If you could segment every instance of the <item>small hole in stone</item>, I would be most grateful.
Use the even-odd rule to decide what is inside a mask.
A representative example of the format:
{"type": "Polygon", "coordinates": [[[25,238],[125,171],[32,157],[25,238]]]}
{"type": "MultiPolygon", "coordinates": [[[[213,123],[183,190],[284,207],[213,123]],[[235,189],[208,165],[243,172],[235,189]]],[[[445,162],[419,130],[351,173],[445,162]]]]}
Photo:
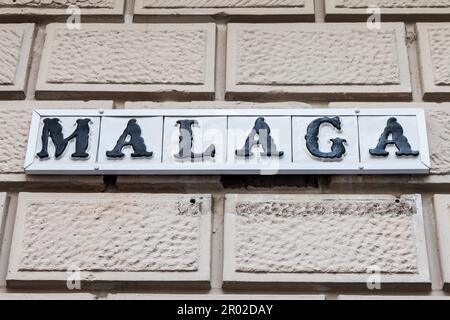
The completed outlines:
{"type": "Polygon", "coordinates": [[[397,203],[400,203],[400,200],[398,199],[394,201],[397,203]]]}
{"type": "Polygon", "coordinates": [[[196,200],[195,199],[191,199],[190,202],[191,204],[195,204],[196,202],[196,200]]]}

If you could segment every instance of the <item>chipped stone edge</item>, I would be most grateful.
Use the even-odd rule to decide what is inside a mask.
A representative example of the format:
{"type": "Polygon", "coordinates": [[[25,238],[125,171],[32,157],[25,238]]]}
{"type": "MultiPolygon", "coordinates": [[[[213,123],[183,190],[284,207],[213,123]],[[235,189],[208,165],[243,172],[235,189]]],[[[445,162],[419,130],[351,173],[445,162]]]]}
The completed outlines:
{"type": "Polygon", "coordinates": [[[18,65],[16,67],[16,77],[13,85],[0,85],[0,98],[11,100],[14,99],[25,99],[25,95],[27,87],[28,72],[29,66],[31,62],[31,54],[33,46],[34,37],[35,31],[35,24],[29,23],[24,24],[5,24],[0,26],[3,28],[11,28],[9,29],[22,28],[24,32],[23,40],[22,40],[20,53],[18,65]]]}
{"type": "MultiPolygon", "coordinates": [[[[25,15],[30,16],[68,16],[71,15],[67,13],[67,8],[28,8],[24,7],[18,8],[0,8],[0,19],[4,17],[19,16],[25,15]]],[[[116,16],[124,14],[125,6],[125,0],[114,0],[114,8],[81,8],[81,16],[116,16]]]]}
{"type": "Polygon", "coordinates": [[[266,24],[232,23],[228,25],[227,47],[226,86],[226,95],[228,100],[258,96],[262,94],[276,96],[282,94],[284,98],[287,95],[295,99],[300,98],[328,98],[332,97],[339,98],[361,97],[390,98],[400,100],[411,99],[412,95],[412,89],[408,54],[405,42],[406,28],[404,23],[384,23],[382,27],[394,30],[396,34],[396,50],[398,54],[398,60],[400,71],[400,85],[239,85],[236,80],[237,64],[237,54],[238,50],[237,37],[238,32],[243,29],[272,30],[275,26],[279,29],[291,30],[297,28],[301,30],[344,30],[348,29],[352,30],[359,29],[367,30],[367,25],[364,23],[344,24],[346,23],[300,23],[266,24]]]}
{"type": "MultiPolygon", "coordinates": [[[[425,8],[382,8],[381,11],[382,16],[388,18],[393,18],[407,20],[415,20],[419,21],[439,17],[448,17],[450,14],[450,8],[425,8]]],[[[365,19],[371,14],[367,12],[367,8],[338,8],[336,2],[339,0],[325,0],[325,12],[327,21],[331,21],[344,20],[353,21],[365,19]]]]}
{"type": "Polygon", "coordinates": [[[429,32],[430,28],[442,27],[450,29],[450,23],[418,23],[416,26],[416,31],[418,39],[418,51],[420,74],[421,78],[420,79],[423,90],[423,96],[424,100],[435,101],[441,99],[446,99],[450,97],[450,85],[437,86],[434,81],[433,60],[432,62],[429,32]]]}
{"type": "MultiPolygon", "coordinates": [[[[190,285],[202,287],[207,287],[210,285],[211,273],[211,240],[212,218],[212,196],[209,194],[181,195],[165,194],[159,194],[154,197],[160,199],[166,198],[170,199],[188,197],[203,197],[204,204],[200,218],[199,261],[199,270],[194,272],[113,272],[109,271],[105,272],[91,271],[82,273],[82,278],[81,287],[85,286],[108,283],[114,285],[130,284],[137,285],[151,285],[152,283],[156,285],[172,284],[179,285],[190,285]]],[[[32,193],[20,193],[19,195],[17,211],[7,277],[7,284],[9,288],[20,287],[31,287],[34,285],[52,284],[58,286],[66,286],[67,276],[67,272],[53,271],[46,272],[38,271],[34,272],[28,271],[20,271],[19,269],[22,246],[23,235],[25,224],[25,206],[28,201],[34,199],[63,199],[66,197],[81,199],[98,199],[102,197],[102,194],[84,194],[44,193],[40,194],[32,193]]],[[[114,198],[129,197],[129,194],[114,194],[114,198]]],[[[148,194],[140,194],[148,197],[148,194]]]]}
{"type": "MultiPolygon", "coordinates": [[[[380,176],[331,176],[331,184],[345,186],[352,184],[366,184],[370,186],[384,185],[388,184],[392,186],[399,186],[403,189],[412,185],[419,186],[425,184],[433,185],[437,187],[442,186],[444,187],[450,185],[450,175],[441,175],[432,174],[428,175],[402,175],[380,176]]],[[[353,108],[357,109],[370,108],[390,109],[395,108],[421,108],[425,110],[441,107],[442,109],[450,108],[450,104],[448,103],[418,102],[396,102],[392,103],[382,102],[335,102],[329,104],[328,108],[353,108]]],[[[432,137],[427,137],[430,142],[432,137]]],[[[428,122],[427,124],[427,129],[429,130],[428,122]]]]}
{"type": "MultiPolygon", "coordinates": [[[[235,271],[235,207],[237,202],[242,201],[252,202],[272,200],[270,201],[295,201],[314,200],[318,201],[331,200],[376,200],[391,200],[398,199],[394,196],[386,195],[277,195],[249,195],[227,194],[225,200],[224,278],[224,283],[226,287],[254,285],[258,287],[287,284],[296,287],[313,287],[322,286],[330,288],[336,285],[348,285],[363,289],[367,289],[368,274],[353,274],[349,273],[337,274],[315,273],[275,273],[271,274],[259,273],[241,273],[235,271]]],[[[381,275],[382,283],[382,288],[403,286],[414,288],[418,290],[431,290],[431,282],[426,245],[421,196],[417,195],[404,195],[402,198],[415,200],[417,208],[417,214],[412,219],[416,240],[417,256],[419,273],[414,275],[404,274],[397,274],[381,275]]]]}
{"type": "MultiPolygon", "coordinates": [[[[63,183],[68,186],[71,185],[76,185],[86,187],[86,189],[94,189],[100,191],[104,188],[103,176],[81,177],[77,176],[69,177],[41,176],[29,176],[24,173],[0,173],[0,187],[11,188],[18,188],[22,187],[26,188],[35,186],[40,188],[43,187],[48,189],[48,183],[63,183]]],[[[30,108],[30,112],[35,109],[113,109],[114,104],[113,101],[100,100],[96,101],[21,101],[0,101],[0,115],[2,108],[14,106],[30,108]]],[[[31,112],[30,114],[30,124],[31,122],[31,112]]]]}
{"type": "Polygon", "coordinates": [[[286,16],[284,15],[314,18],[315,9],[314,8],[314,0],[305,0],[305,7],[275,7],[233,8],[216,8],[212,7],[208,8],[163,8],[165,7],[157,8],[145,8],[143,0],[136,0],[134,14],[137,19],[147,16],[162,15],[189,15],[193,16],[206,15],[218,15],[241,16],[274,16],[279,15],[286,16]]]}
{"type": "Polygon", "coordinates": [[[205,56],[205,82],[203,85],[153,84],[81,84],[71,83],[55,84],[47,82],[47,76],[51,60],[51,55],[56,31],[60,28],[64,28],[65,24],[57,23],[47,24],[46,33],[46,37],[41,59],[36,88],[36,97],[39,99],[54,99],[71,97],[78,98],[91,98],[106,97],[109,99],[116,97],[122,99],[125,97],[136,99],[163,96],[166,94],[194,97],[202,98],[211,100],[215,94],[215,73],[216,39],[216,23],[164,24],[155,23],[149,24],[116,24],[94,23],[85,24],[82,30],[90,29],[99,30],[103,29],[114,30],[144,30],[150,28],[161,30],[181,30],[185,31],[194,30],[204,30],[207,34],[207,40],[205,56]]]}
{"type": "Polygon", "coordinates": [[[438,242],[441,263],[444,285],[444,290],[450,290],[450,211],[448,207],[450,204],[450,195],[435,195],[433,200],[434,204],[436,219],[438,242]]]}

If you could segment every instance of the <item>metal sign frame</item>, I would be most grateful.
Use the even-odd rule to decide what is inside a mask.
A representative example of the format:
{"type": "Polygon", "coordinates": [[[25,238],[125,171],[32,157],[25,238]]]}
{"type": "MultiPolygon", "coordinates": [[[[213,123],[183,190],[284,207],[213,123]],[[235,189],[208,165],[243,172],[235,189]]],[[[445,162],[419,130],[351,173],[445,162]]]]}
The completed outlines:
{"type": "MultiPolygon", "coordinates": [[[[91,110],[69,109],[60,110],[38,109],[33,112],[25,164],[25,174],[80,175],[239,175],[308,174],[320,175],[337,174],[355,175],[372,174],[429,174],[431,167],[426,126],[425,113],[423,109],[399,109],[394,109],[155,109],[91,110]],[[300,163],[292,162],[275,167],[271,166],[228,163],[216,164],[186,163],[169,164],[152,160],[144,167],[146,169],[120,166],[114,166],[113,162],[109,164],[98,163],[98,152],[97,150],[95,165],[87,164],[74,166],[70,164],[59,164],[55,166],[42,165],[36,156],[42,119],[50,117],[95,117],[100,118],[99,141],[102,136],[102,129],[101,120],[105,117],[131,118],[148,117],[163,117],[163,131],[166,117],[184,117],[188,118],[217,117],[267,117],[271,116],[280,117],[291,117],[291,146],[298,139],[304,140],[305,132],[294,135],[292,123],[295,117],[355,117],[358,124],[358,138],[363,128],[359,127],[361,117],[399,117],[406,116],[417,117],[417,130],[419,140],[417,144],[420,149],[419,161],[406,167],[402,161],[390,161],[388,165],[376,166],[361,162],[361,153],[367,151],[359,150],[359,162],[344,168],[338,166],[336,162],[316,162],[321,165],[316,168],[306,167],[300,163]]],[[[358,141],[348,141],[352,143],[356,143],[360,146],[359,138],[358,141]]]]}

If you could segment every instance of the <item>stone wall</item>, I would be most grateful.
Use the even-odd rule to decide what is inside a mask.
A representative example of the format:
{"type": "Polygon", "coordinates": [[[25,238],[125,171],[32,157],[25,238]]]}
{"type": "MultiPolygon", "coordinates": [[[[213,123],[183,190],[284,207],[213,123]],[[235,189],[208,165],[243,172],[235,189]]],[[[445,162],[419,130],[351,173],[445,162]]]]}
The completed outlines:
{"type": "Polygon", "coordinates": [[[396,299],[401,298],[450,299],[450,122],[450,1],[257,0],[209,1],[204,0],[0,1],[0,299],[223,299],[396,299]],[[37,176],[25,175],[23,167],[33,109],[74,109],[219,108],[423,108],[426,112],[432,169],[429,176],[37,176]],[[366,21],[371,4],[381,9],[382,21],[380,29],[368,28],[366,21]],[[81,30],[65,23],[78,21],[67,9],[74,3],[81,11],[81,30]],[[82,275],[81,289],[69,290],[75,275],[82,275]]]}

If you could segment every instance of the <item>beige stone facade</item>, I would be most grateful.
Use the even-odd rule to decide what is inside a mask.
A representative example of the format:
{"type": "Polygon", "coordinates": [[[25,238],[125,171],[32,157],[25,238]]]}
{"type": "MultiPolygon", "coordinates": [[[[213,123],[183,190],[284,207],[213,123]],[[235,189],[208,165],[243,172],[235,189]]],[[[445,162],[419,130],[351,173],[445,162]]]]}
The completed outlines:
{"type": "Polygon", "coordinates": [[[18,1],[0,0],[0,299],[146,300],[163,299],[211,300],[280,299],[294,300],[427,299],[450,300],[450,1],[431,1],[275,0],[184,0],[18,1]],[[233,175],[173,176],[25,175],[24,165],[33,109],[98,110],[175,109],[188,109],[364,109],[417,108],[425,110],[431,163],[430,175],[335,175],[237,176],[233,175]],[[365,24],[371,4],[381,9],[381,28],[365,24]],[[70,5],[79,5],[81,26],[76,25],[78,17],[67,10],[70,5]]]}

